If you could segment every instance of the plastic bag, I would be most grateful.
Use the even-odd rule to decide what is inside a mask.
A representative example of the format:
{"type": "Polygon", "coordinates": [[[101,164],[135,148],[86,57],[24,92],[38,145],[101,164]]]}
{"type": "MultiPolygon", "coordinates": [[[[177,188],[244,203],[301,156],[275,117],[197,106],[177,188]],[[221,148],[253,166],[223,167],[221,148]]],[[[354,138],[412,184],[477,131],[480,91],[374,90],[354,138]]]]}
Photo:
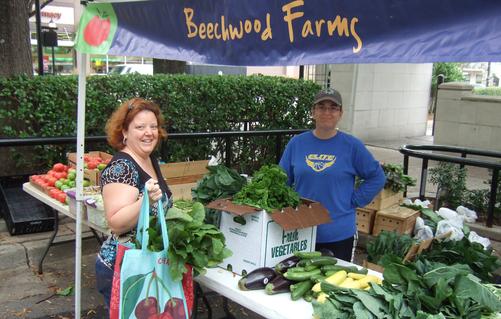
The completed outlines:
{"type": "Polygon", "coordinates": [[[415,199],[413,202],[411,199],[407,198],[405,198],[402,203],[403,205],[412,206],[418,206],[424,208],[429,208],[430,203],[431,204],[429,200],[422,201],[419,199],[415,199]]]}
{"type": "Polygon", "coordinates": [[[489,239],[488,238],[479,236],[476,232],[472,231],[470,231],[468,238],[469,241],[472,242],[480,243],[484,248],[485,249],[489,248],[491,245],[491,243],[489,239]]]}
{"type": "Polygon", "coordinates": [[[457,228],[462,229],[463,225],[464,217],[456,213],[457,212],[448,208],[442,207],[442,209],[441,207],[437,213],[437,214],[446,220],[454,224],[457,228]]]}
{"type": "Polygon", "coordinates": [[[433,232],[431,228],[429,226],[425,225],[424,221],[421,217],[417,217],[414,229],[414,239],[419,240],[417,241],[422,241],[433,238],[433,232]]]}
{"type": "Polygon", "coordinates": [[[208,163],[208,166],[215,166],[219,165],[219,162],[217,158],[211,155],[208,163]]]}
{"type": "Polygon", "coordinates": [[[462,230],[462,224],[461,222],[461,227],[458,227],[457,223],[455,221],[451,220],[443,219],[445,220],[442,220],[437,223],[437,227],[435,235],[437,237],[441,236],[450,232],[450,236],[449,234],[444,241],[452,240],[457,241],[461,240],[464,236],[464,234],[462,230]]]}
{"type": "Polygon", "coordinates": [[[458,206],[456,210],[457,214],[463,216],[465,221],[469,223],[474,223],[478,217],[476,212],[463,206],[458,206]]]}

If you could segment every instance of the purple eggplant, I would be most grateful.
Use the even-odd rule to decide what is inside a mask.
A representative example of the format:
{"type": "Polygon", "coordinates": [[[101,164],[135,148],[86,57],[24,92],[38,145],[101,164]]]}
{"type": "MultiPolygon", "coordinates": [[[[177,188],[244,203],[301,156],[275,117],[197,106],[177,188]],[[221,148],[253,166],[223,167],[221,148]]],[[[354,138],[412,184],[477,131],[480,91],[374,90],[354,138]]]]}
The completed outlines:
{"type": "Polygon", "coordinates": [[[290,286],[295,282],[285,278],[281,275],[277,275],[274,279],[267,284],[265,288],[265,292],[270,295],[275,294],[281,293],[290,292],[290,286]]]}
{"type": "Polygon", "coordinates": [[[241,278],[238,282],[238,287],[242,290],[253,290],[264,289],[267,284],[276,277],[276,272],[271,268],[267,267],[263,267],[254,270],[249,273],[241,278]]]}
{"type": "Polygon", "coordinates": [[[291,256],[281,261],[277,264],[276,264],[274,268],[276,272],[281,274],[285,273],[288,269],[296,266],[296,265],[300,260],[300,258],[296,256],[291,256]]]}

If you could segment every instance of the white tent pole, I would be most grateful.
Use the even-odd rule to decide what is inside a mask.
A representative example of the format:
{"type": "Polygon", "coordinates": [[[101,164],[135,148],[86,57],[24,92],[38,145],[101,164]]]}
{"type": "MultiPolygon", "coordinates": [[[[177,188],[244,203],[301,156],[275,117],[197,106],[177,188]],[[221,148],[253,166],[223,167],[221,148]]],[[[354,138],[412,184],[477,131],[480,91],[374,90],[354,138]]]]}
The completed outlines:
{"type": "Polygon", "coordinates": [[[77,117],[77,154],[76,163],[77,167],[76,174],[76,228],[75,251],[75,318],[80,319],[81,299],[81,250],[82,234],[81,227],[82,223],[83,187],[83,175],[84,163],[83,159],[85,148],[84,150],[85,132],[85,110],[86,88],[86,53],[77,52],[77,66],[79,71],[78,80],[78,94],[77,117]]]}

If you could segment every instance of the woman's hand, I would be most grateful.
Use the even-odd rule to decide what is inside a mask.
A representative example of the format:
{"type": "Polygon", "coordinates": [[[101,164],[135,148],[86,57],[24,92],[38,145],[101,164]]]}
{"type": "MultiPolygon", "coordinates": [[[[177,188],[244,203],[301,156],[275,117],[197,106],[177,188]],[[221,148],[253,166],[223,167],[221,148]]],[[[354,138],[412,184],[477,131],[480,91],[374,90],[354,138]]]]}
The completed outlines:
{"type": "Polygon", "coordinates": [[[146,182],[145,186],[148,194],[149,200],[153,203],[158,201],[162,196],[162,191],[158,183],[159,182],[154,179],[150,179],[146,182]]]}

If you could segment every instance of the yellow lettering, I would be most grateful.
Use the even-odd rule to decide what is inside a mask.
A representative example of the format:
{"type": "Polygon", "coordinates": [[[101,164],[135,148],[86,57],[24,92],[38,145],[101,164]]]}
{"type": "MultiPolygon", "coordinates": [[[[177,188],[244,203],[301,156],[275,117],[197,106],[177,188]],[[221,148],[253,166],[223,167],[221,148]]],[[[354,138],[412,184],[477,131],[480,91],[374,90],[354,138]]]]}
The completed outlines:
{"type": "Polygon", "coordinates": [[[206,27],[205,23],[200,23],[199,28],[199,36],[201,39],[205,39],[206,37],[206,27]]]}
{"type": "Polygon", "coordinates": [[[196,36],[197,34],[197,28],[196,24],[192,22],[192,20],[194,12],[192,8],[184,8],[185,19],[188,30],[188,38],[192,38],[196,36]],[[192,31],[192,26],[194,29],[194,31],[192,31]]]}
{"type": "Polygon", "coordinates": [[[213,23],[208,23],[207,26],[207,38],[212,39],[214,38],[213,31],[214,31],[214,27],[213,23]]]}
{"type": "Polygon", "coordinates": [[[216,39],[221,39],[221,35],[218,31],[219,24],[217,23],[215,23],[214,30],[214,35],[216,39]]]}
{"type": "Polygon", "coordinates": [[[357,47],[353,47],[353,53],[357,53],[361,50],[362,46],[362,41],[357,33],[355,29],[355,25],[358,21],[358,18],[354,17],[351,21],[350,26],[350,30],[352,35],[355,39],[357,43],[357,47]]]}
{"type": "Polygon", "coordinates": [[[289,39],[292,44],[294,41],[294,33],[293,28],[292,21],[303,16],[305,14],[302,11],[293,13],[292,14],[291,9],[299,6],[303,6],[304,5],[304,1],[300,0],[296,0],[289,3],[283,6],[282,7],[282,11],[286,13],[284,17],[284,21],[287,22],[288,26],[289,39]]]}
{"type": "Polygon", "coordinates": [[[223,41],[225,41],[229,38],[229,34],[228,30],[225,25],[225,20],[224,16],[221,16],[221,23],[222,37],[223,41]]]}
{"type": "Polygon", "coordinates": [[[316,34],[319,38],[321,36],[321,32],[322,26],[325,22],[325,20],[323,19],[319,19],[321,20],[316,20],[315,23],[316,30],[316,34]]]}
{"type": "Polygon", "coordinates": [[[344,34],[345,36],[349,36],[348,26],[348,22],[347,18],[342,18],[338,15],[335,19],[334,21],[329,20],[327,23],[328,32],[331,37],[336,29],[337,29],[338,35],[341,36],[344,34]]]}
{"type": "Polygon", "coordinates": [[[261,23],[257,18],[254,22],[254,31],[257,33],[259,33],[261,29],[261,23]]]}
{"type": "Polygon", "coordinates": [[[245,20],[244,24],[244,28],[246,33],[250,33],[252,30],[252,22],[249,20],[245,20]]]}
{"type": "Polygon", "coordinates": [[[270,20],[270,16],[269,12],[266,16],[266,27],[263,32],[261,36],[261,40],[265,41],[269,39],[272,39],[272,32],[270,20]]]}
{"type": "Polygon", "coordinates": [[[239,23],[239,28],[237,28],[230,24],[228,26],[230,34],[232,40],[236,38],[241,39],[243,36],[243,24],[241,20],[239,23]]]}
{"type": "Polygon", "coordinates": [[[310,34],[313,35],[314,33],[313,34],[312,24],[310,20],[306,20],[304,24],[303,23],[302,33],[302,37],[305,38],[310,34]]]}

